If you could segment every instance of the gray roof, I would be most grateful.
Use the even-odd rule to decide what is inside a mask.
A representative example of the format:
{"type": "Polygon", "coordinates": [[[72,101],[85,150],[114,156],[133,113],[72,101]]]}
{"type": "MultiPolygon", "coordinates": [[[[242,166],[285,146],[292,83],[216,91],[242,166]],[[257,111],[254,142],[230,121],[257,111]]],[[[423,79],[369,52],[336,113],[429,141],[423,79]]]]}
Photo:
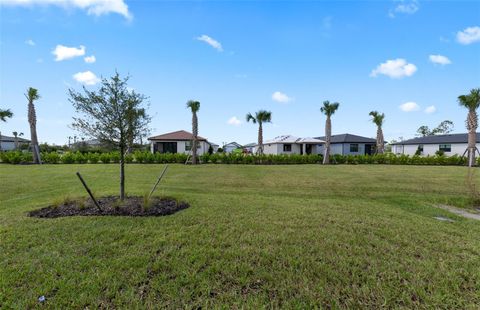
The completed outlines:
{"type": "Polygon", "coordinates": [[[224,145],[224,147],[231,146],[233,146],[239,148],[243,147],[238,143],[236,142],[231,142],[229,143],[224,145]]]}
{"type": "MultiPolygon", "coordinates": [[[[415,138],[403,141],[392,143],[392,145],[405,145],[428,144],[443,144],[468,143],[468,136],[467,132],[462,134],[458,134],[438,135],[428,136],[415,138]]],[[[480,141],[480,135],[478,132],[476,135],[476,142],[479,143],[480,141]]]]}
{"type": "MultiPolygon", "coordinates": [[[[1,135],[0,137],[0,141],[5,142],[15,142],[15,137],[1,135]]],[[[17,137],[18,142],[29,142],[31,141],[20,137],[17,137]]]]}
{"type": "MultiPolygon", "coordinates": [[[[331,142],[332,144],[339,143],[370,143],[374,144],[376,143],[376,139],[369,138],[361,136],[345,133],[347,134],[342,134],[332,135],[331,138],[331,142]]],[[[316,137],[316,139],[325,140],[325,136],[320,136],[322,137],[316,137]]]]}
{"type": "Polygon", "coordinates": [[[247,143],[249,144],[245,144],[244,147],[253,147],[257,146],[257,143],[247,143]]]}

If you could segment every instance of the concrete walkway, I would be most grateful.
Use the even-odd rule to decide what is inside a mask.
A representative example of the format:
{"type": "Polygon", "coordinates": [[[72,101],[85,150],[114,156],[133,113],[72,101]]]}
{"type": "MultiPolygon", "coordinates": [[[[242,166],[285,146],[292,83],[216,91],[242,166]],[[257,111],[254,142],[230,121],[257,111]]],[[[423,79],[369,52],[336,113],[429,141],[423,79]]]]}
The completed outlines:
{"type": "Polygon", "coordinates": [[[480,214],[471,213],[461,209],[446,205],[437,205],[436,207],[443,209],[460,216],[467,218],[476,220],[480,220],[480,214]]]}

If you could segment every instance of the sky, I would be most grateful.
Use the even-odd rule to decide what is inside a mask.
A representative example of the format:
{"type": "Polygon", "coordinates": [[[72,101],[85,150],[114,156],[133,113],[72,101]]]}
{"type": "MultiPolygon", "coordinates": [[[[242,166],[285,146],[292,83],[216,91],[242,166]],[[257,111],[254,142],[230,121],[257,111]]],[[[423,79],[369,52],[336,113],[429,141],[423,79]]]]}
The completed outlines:
{"type": "Polygon", "coordinates": [[[191,131],[191,115],[185,104],[191,99],[200,101],[199,134],[220,145],[233,141],[243,144],[257,141],[257,125],[244,121],[247,113],[265,109],[272,112],[272,124],[264,125],[264,140],[287,134],[301,137],[324,136],[325,118],[319,111],[323,101],[340,102],[340,107],[332,118],[333,134],[349,133],[375,138],[376,128],[368,115],[373,109],[385,113],[384,133],[386,140],[414,137],[419,126],[434,127],[443,120],[453,120],[455,133],[465,132],[466,110],[458,105],[457,97],[480,85],[480,1],[210,1],[74,0],[0,0],[0,108],[12,110],[15,117],[0,125],[1,134],[11,135],[12,131],[23,132],[28,139],[27,103],[24,94],[28,87],[38,88],[41,98],[36,104],[38,121],[37,129],[40,142],[67,144],[68,136],[79,135],[69,127],[76,114],[66,94],[69,88],[80,90],[84,86],[91,90],[98,89],[100,79],[110,77],[117,71],[123,76],[130,75],[129,88],[148,96],[149,113],[152,117],[151,134],[156,135],[178,130],[191,131]]]}

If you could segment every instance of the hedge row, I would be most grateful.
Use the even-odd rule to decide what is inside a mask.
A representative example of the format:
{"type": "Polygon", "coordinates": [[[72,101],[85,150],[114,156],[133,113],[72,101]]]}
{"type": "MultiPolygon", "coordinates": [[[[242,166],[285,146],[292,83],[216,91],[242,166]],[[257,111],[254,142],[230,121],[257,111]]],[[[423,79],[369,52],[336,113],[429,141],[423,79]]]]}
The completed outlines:
{"type": "MultiPolygon", "coordinates": [[[[331,155],[331,164],[387,164],[410,165],[466,165],[466,158],[456,155],[448,157],[442,155],[428,156],[424,157],[418,156],[399,155],[389,154],[384,154],[380,155],[331,155]]],[[[247,164],[256,165],[261,164],[265,165],[286,164],[316,164],[321,163],[323,159],[322,155],[300,155],[296,154],[290,155],[255,155],[233,154],[205,154],[199,157],[202,163],[221,164],[247,164]]],[[[119,163],[120,157],[119,152],[101,153],[92,153],[68,152],[61,154],[54,152],[42,153],[42,162],[48,164],[84,164],[88,163],[92,164],[103,163],[119,163]]],[[[136,153],[126,155],[125,159],[126,163],[185,163],[187,159],[187,155],[183,154],[167,154],[144,152],[137,151],[136,153]]],[[[25,163],[32,163],[32,153],[17,151],[10,151],[8,152],[0,152],[0,161],[4,163],[18,164],[25,163]]],[[[480,164],[480,157],[477,162],[480,164]]]]}

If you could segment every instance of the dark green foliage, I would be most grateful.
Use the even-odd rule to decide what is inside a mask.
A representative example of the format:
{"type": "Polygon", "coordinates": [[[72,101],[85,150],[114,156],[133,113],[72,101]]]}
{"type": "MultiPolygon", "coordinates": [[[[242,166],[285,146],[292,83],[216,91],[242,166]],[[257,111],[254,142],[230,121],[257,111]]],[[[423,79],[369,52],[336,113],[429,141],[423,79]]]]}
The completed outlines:
{"type": "MultiPolygon", "coordinates": [[[[449,156],[438,154],[434,156],[423,156],[415,155],[413,156],[388,154],[362,155],[332,155],[331,160],[331,164],[348,164],[352,165],[365,164],[413,165],[466,165],[466,158],[457,155],[449,156]]],[[[317,164],[322,163],[323,156],[319,154],[302,155],[298,154],[286,155],[288,154],[274,155],[231,154],[219,153],[212,154],[206,153],[199,157],[202,164],[232,164],[255,165],[278,165],[301,164],[317,164]]],[[[77,164],[118,163],[120,159],[120,152],[96,153],[67,152],[62,154],[55,152],[50,153],[42,153],[42,158],[46,164],[77,164]]],[[[125,158],[125,163],[152,164],[156,164],[177,163],[182,164],[186,162],[187,158],[187,154],[157,153],[153,154],[147,151],[137,151],[132,154],[127,154],[125,158]]],[[[18,164],[23,163],[31,163],[33,154],[19,151],[0,152],[0,161],[4,163],[18,164]]]]}

